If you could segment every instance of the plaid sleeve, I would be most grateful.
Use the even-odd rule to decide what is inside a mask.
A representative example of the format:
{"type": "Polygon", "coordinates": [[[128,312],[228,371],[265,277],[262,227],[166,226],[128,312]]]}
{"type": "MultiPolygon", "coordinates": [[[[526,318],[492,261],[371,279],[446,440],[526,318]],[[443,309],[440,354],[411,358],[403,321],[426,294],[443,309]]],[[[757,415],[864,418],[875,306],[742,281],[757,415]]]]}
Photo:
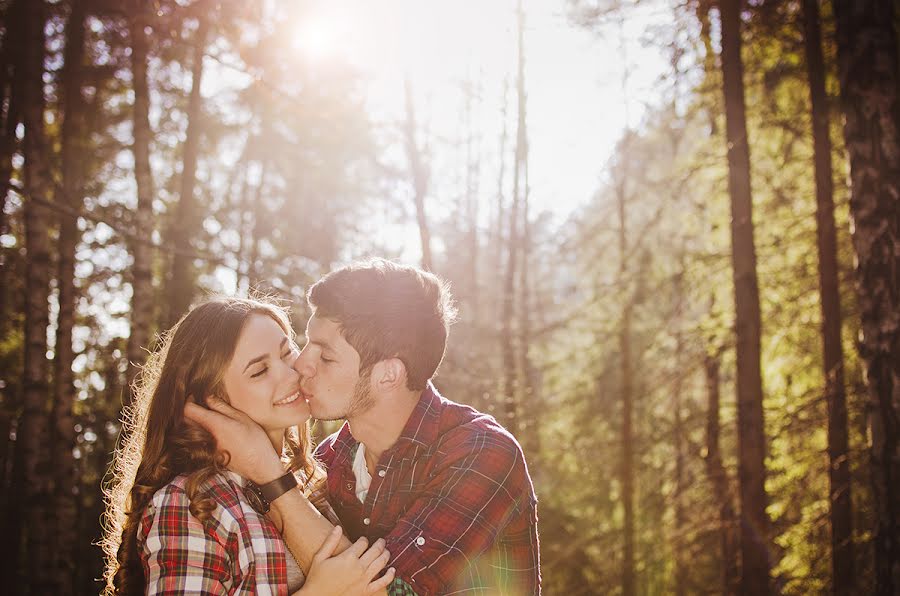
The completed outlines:
{"type": "Polygon", "coordinates": [[[504,545],[504,554],[498,561],[487,557],[512,518],[536,524],[536,501],[521,449],[511,436],[495,432],[465,433],[441,443],[435,468],[423,493],[401,517],[386,538],[398,576],[411,590],[391,585],[390,594],[439,594],[454,590],[478,590],[487,586],[500,586],[505,594],[539,594],[539,568],[536,539],[530,542],[527,535],[515,544],[504,545]]]}
{"type": "Polygon", "coordinates": [[[155,496],[143,520],[145,538],[143,545],[147,584],[146,595],[201,594],[217,594],[232,593],[240,587],[233,585],[241,579],[236,577],[223,541],[228,541],[228,536],[218,537],[214,531],[207,532],[201,523],[189,512],[189,499],[181,487],[169,485],[155,496]]]}

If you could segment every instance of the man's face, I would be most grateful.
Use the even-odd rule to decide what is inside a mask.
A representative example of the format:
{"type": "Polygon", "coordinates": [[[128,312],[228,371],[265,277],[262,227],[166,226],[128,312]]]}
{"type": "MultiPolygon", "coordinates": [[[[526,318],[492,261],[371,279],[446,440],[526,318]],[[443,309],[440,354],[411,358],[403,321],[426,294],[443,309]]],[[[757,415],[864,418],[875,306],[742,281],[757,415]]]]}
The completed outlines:
{"type": "Polygon", "coordinates": [[[338,420],[360,414],[369,409],[372,403],[370,374],[359,375],[360,358],[358,353],[343,337],[338,323],[313,315],[307,325],[307,342],[293,366],[301,376],[301,388],[309,403],[312,416],[321,420],[338,420]]]}

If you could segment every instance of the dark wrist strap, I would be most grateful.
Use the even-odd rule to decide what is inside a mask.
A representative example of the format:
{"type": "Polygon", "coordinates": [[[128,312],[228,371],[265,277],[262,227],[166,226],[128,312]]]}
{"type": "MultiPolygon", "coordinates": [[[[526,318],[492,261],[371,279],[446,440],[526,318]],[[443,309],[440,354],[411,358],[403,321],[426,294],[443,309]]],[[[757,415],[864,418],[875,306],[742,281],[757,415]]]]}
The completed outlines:
{"type": "Polygon", "coordinates": [[[270,482],[264,484],[259,487],[261,493],[265,500],[270,503],[298,485],[298,481],[292,472],[287,472],[282,476],[270,482]]]}

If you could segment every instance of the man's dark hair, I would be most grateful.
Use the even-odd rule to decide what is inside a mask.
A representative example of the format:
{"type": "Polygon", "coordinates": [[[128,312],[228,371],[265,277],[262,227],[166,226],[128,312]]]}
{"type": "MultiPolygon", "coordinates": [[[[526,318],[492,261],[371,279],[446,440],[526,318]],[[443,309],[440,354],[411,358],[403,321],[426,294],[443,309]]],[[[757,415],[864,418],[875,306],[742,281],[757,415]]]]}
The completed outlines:
{"type": "Polygon", "coordinates": [[[403,265],[384,259],[373,259],[343,267],[326,275],[309,289],[307,299],[314,315],[337,322],[345,339],[360,355],[360,372],[365,371],[381,360],[396,357],[404,363],[407,374],[407,387],[411,390],[422,390],[437,371],[445,352],[449,327],[456,315],[447,283],[435,275],[412,266],[403,265]]]}

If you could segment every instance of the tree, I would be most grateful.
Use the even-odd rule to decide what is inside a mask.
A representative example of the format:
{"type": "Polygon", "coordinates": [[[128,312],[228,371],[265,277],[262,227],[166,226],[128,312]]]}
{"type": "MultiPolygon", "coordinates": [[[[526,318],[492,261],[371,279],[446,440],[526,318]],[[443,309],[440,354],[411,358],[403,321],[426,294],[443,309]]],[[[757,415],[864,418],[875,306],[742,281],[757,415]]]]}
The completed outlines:
{"type": "Polygon", "coordinates": [[[193,299],[194,291],[194,275],[191,264],[192,260],[190,238],[200,224],[199,209],[195,195],[196,176],[200,137],[202,133],[202,102],[201,91],[203,71],[203,65],[211,16],[197,13],[198,26],[193,39],[192,73],[191,86],[187,111],[188,121],[184,144],[179,199],[171,223],[171,245],[179,250],[173,254],[171,276],[168,283],[168,326],[173,325],[188,309],[193,299]]]}
{"type": "Polygon", "coordinates": [[[130,330],[126,351],[128,366],[125,405],[131,404],[132,384],[146,357],[153,313],[153,292],[151,262],[152,257],[151,246],[144,241],[150,238],[153,227],[153,206],[154,188],[150,160],[150,146],[152,133],[149,120],[150,98],[147,69],[149,40],[146,31],[150,24],[150,14],[142,1],[136,0],[133,4],[135,11],[130,24],[131,70],[134,95],[133,112],[133,138],[134,174],[137,191],[137,205],[135,217],[135,235],[130,246],[132,255],[131,280],[132,289],[130,330]]]}
{"type": "Polygon", "coordinates": [[[422,257],[422,267],[430,271],[433,267],[433,260],[431,248],[431,235],[425,208],[425,200],[428,189],[428,182],[429,176],[427,167],[423,162],[422,152],[416,139],[417,129],[411,82],[408,77],[404,81],[405,104],[406,114],[403,130],[406,151],[413,187],[413,194],[417,224],[419,229],[422,257]]]}
{"type": "Polygon", "coordinates": [[[896,594],[900,589],[900,421],[900,207],[900,98],[896,33],[893,27],[894,3],[875,0],[834,0],[841,100],[844,116],[844,135],[850,163],[851,195],[850,210],[853,221],[853,243],[857,257],[856,278],[862,329],[859,351],[865,361],[871,420],[871,460],[876,522],[874,539],[876,590],[881,595],[896,594]]]}
{"type": "Polygon", "coordinates": [[[761,372],[761,321],[752,212],[749,141],[747,135],[743,72],[740,6],[740,0],[724,0],[720,3],[721,21],[721,62],[726,119],[726,133],[728,164],[728,186],[731,199],[732,222],[731,226],[737,362],[737,390],[739,445],[739,474],[741,505],[741,594],[757,596],[770,593],[769,529],[770,523],[766,512],[767,498],[765,488],[765,437],[763,423],[763,396],[761,372]]]}
{"type": "Polygon", "coordinates": [[[819,283],[821,296],[823,357],[826,399],[828,404],[828,443],[830,492],[829,505],[831,528],[833,590],[836,595],[849,595],[854,589],[854,574],[851,511],[850,456],[848,442],[848,425],[841,332],[841,314],[838,275],[837,242],[834,216],[831,146],[829,127],[830,122],[825,83],[825,69],[821,43],[821,23],[818,0],[803,0],[803,27],[810,92],[815,161],[817,238],[819,261],[819,283]]]}
{"type": "MultiPolygon", "coordinates": [[[[75,393],[73,367],[73,332],[77,294],[75,283],[75,254],[80,235],[76,218],[64,213],[60,219],[58,270],[57,281],[59,305],[55,349],[53,422],[50,446],[54,463],[56,539],[55,566],[48,572],[54,575],[53,581],[61,594],[73,593],[74,555],[77,512],[74,491],[77,479],[73,454],[75,439],[73,408],[75,393]]],[[[86,133],[83,126],[84,110],[82,91],[84,44],[85,8],[83,0],[73,0],[67,24],[63,72],[64,116],[61,134],[62,170],[62,201],[75,212],[80,212],[83,203],[82,194],[86,133]]]]}
{"type": "MultiPolygon", "coordinates": [[[[59,586],[52,584],[54,576],[46,571],[52,568],[54,544],[52,517],[52,488],[47,445],[49,437],[49,368],[47,358],[47,329],[49,322],[49,285],[51,277],[51,262],[48,224],[53,216],[45,206],[51,195],[48,144],[45,137],[44,116],[45,103],[43,85],[45,46],[44,36],[45,6],[41,0],[25,3],[23,78],[23,119],[25,127],[24,149],[25,229],[25,245],[28,262],[25,301],[23,410],[17,435],[16,462],[13,490],[22,497],[28,558],[26,583],[34,593],[57,593],[59,586]]],[[[18,540],[19,531],[11,531],[10,539],[18,540]]]]}

